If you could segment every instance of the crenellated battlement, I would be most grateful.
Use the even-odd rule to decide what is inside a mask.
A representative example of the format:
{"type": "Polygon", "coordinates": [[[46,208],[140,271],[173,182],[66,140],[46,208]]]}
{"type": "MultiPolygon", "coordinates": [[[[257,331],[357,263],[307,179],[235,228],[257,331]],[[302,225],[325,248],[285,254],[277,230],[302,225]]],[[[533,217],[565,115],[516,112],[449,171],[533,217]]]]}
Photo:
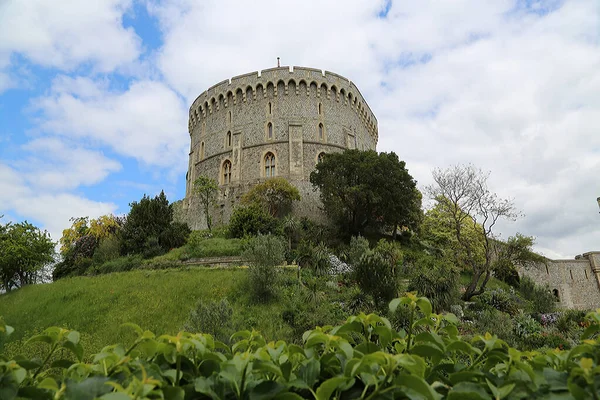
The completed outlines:
{"type": "Polygon", "coordinates": [[[208,115],[228,108],[232,105],[246,103],[249,96],[254,101],[261,98],[295,95],[300,96],[309,96],[313,95],[320,99],[324,99],[337,102],[352,109],[356,112],[366,129],[376,142],[378,138],[378,130],[376,118],[354,83],[348,79],[335,73],[312,68],[300,67],[278,67],[236,76],[213,85],[197,97],[190,108],[189,115],[189,133],[208,115]]]}

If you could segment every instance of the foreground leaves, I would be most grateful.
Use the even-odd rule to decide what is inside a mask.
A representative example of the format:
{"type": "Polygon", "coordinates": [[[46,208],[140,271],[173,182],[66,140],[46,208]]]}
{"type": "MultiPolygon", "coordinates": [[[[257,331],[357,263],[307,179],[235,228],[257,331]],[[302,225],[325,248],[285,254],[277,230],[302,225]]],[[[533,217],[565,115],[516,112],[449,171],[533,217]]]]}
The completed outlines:
{"type": "MultiPolygon", "coordinates": [[[[156,399],[175,400],[208,398],[217,399],[381,399],[521,399],[528,398],[597,399],[600,392],[600,340],[596,334],[600,329],[600,310],[587,316],[590,324],[580,345],[569,351],[520,352],[489,333],[476,337],[469,343],[457,335],[455,316],[434,314],[428,300],[413,293],[389,303],[391,312],[403,306],[409,311],[411,324],[406,331],[395,331],[387,319],[374,314],[352,316],[341,326],[318,327],[304,334],[302,347],[281,341],[267,343],[258,331],[240,331],[232,336],[230,345],[216,341],[209,334],[180,332],[177,336],[165,335],[158,337],[134,324],[126,324],[137,333],[137,339],[128,349],[119,344],[107,346],[85,363],[78,332],[52,327],[28,341],[46,343],[48,350],[45,360],[17,358],[10,360],[0,354],[0,399],[156,399]],[[71,359],[50,362],[54,353],[62,347],[72,354],[71,359]]],[[[0,344],[14,331],[0,319],[0,344]]]]}

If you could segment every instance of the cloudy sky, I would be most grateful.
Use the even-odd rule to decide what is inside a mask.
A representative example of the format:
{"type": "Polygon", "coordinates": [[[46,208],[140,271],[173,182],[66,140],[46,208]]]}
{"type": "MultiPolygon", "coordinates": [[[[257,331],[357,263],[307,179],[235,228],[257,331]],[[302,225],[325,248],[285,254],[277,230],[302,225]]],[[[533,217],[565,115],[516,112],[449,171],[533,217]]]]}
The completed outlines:
{"type": "Polygon", "coordinates": [[[595,199],[600,195],[600,3],[596,0],[440,0],[436,1],[362,0],[171,0],[0,0],[0,214],[6,215],[2,222],[28,220],[48,229],[56,241],[72,217],[127,213],[129,202],[164,189],[171,201],[184,197],[188,147],[187,110],[194,98],[213,84],[238,74],[274,67],[279,55],[283,65],[308,66],[337,72],[356,82],[379,121],[379,151],[396,151],[421,186],[431,182],[431,168],[469,162],[490,172],[490,187],[501,196],[512,198],[525,215],[521,220],[500,226],[503,238],[518,232],[537,237],[537,249],[549,257],[570,257],[586,251],[600,250],[600,213],[595,199]]]}

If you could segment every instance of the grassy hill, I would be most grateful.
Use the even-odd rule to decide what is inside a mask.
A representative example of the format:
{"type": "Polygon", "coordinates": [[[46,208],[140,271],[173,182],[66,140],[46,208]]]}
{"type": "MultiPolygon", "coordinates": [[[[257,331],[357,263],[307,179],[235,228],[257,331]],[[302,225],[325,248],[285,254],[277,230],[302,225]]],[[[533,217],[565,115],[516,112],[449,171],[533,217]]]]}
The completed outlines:
{"type": "Polygon", "coordinates": [[[63,326],[81,332],[86,356],[98,351],[107,343],[130,342],[134,337],[130,329],[120,327],[124,322],[133,322],[158,334],[176,334],[187,320],[191,310],[200,299],[206,300],[228,298],[236,310],[234,317],[242,323],[251,317],[252,324],[268,336],[285,334],[283,324],[274,323],[273,313],[281,314],[276,303],[265,306],[251,305],[245,298],[243,283],[246,271],[242,269],[214,269],[197,267],[188,269],[140,270],[89,277],[78,277],[60,280],[54,283],[28,286],[0,297],[0,314],[8,325],[16,329],[8,345],[8,352],[27,350],[26,346],[21,348],[20,340],[51,326],[63,326]]]}

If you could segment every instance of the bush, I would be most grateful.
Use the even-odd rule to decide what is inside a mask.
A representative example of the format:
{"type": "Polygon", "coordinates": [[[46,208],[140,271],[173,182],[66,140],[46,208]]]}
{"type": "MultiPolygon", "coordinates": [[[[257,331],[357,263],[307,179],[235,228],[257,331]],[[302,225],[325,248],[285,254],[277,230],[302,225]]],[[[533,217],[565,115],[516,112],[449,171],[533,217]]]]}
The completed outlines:
{"type": "Polygon", "coordinates": [[[542,331],[542,327],[539,322],[534,319],[528,314],[520,313],[514,319],[514,332],[516,336],[520,338],[525,339],[534,334],[538,334],[542,331]]]}
{"type": "Polygon", "coordinates": [[[113,235],[101,240],[93,255],[93,260],[94,264],[99,265],[117,258],[120,256],[120,240],[114,235],[113,235]]]}
{"type": "Polygon", "coordinates": [[[360,261],[355,267],[355,278],[364,293],[372,296],[378,308],[381,308],[397,295],[398,289],[397,280],[393,266],[388,263],[381,254],[371,251],[363,255],[360,261]]]}
{"type": "Polygon", "coordinates": [[[514,343],[513,328],[513,320],[509,314],[494,309],[486,309],[479,312],[476,318],[475,317],[474,328],[475,332],[482,333],[489,332],[510,343],[514,343]]]}
{"type": "Polygon", "coordinates": [[[408,287],[408,291],[416,291],[420,296],[424,296],[429,298],[435,311],[449,310],[450,306],[459,302],[459,272],[450,263],[446,262],[442,259],[437,259],[433,257],[424,257],[419,259],[419,263],[412,269],[408,287]]]}
{"type": "Polygon", "coordinates": [[[284,261],[285,247],[285,241],[279,237],[271,235],[259,235],[249,241],[245,250],[243,256],[250,264],[249,273],[249,281],[253,296],[257,301],[267,301],[275,295],[277,288],[277,271],[276,267],[284,261]]]}
{"type": "Polygon", "coordinates": [[[526,299],[530,302],[530,311],[534,313],[550,313],[554,311],[556,307],[556,300],[548,287],[537,285],[530,277],[524,277],[520,280],[519,287],[519,291],[522,297],[526,299]]]}
{"type": "Polygon", "coordinates": [[[265,210],[257,205],[254,204],[249,206],[236,208],[231,216],[229,226],[229,236],[235,238],[242,238],[246,236],[254,236],[260,234],[274,234],[278,233],[278,221],[265,210]]]}
{"type": "Polygon", "coordinates": [[[509,293],[503,289],[499,288],[489,291],[485,292],[478,297],[478,301],[484,304],[511,315],[515,315],[519,312],[519,308],[516,299],[509,293]]]}
{"type": "Polygon", "coordinates": [[[226,343],[229,342],[229,337],[232,333],[233,328],[231,322],[233,313],[233,309],[230,304],[225,298],[219,301],[212,300],[210,301],[200,300],[191,311],[188,319],[183,328],[184,330],[195,333],[207,333],[213,335],[216,339],[226,343]]]}
{"type": "Polygon", "coordinates": [[[205,257],[238,256],[242,254],[242,239],[236,239],[212,238],[210,239],[206,239],[193,244],[188,244],[188,255],[191,257],[196,257],[198,258],[205,257]]]}
{"type": "Polygon", "coordinates": [[[165,230],[160,233],[159,237],[159,241],[162,248],[168,250],[175,248],[181,247],[186,243],[187,239],[191,232],[190,228],[186,223],[176,222],[172,222],[165,230]]]}
{"type": "Polygon", "coordinates": [[[362,236],[353,236],[350,241],[350,244],[347,255],[347,262],[353,266],[358,264],[361,258],[364,254],[370,250],[368,240],[362,236]]]}

